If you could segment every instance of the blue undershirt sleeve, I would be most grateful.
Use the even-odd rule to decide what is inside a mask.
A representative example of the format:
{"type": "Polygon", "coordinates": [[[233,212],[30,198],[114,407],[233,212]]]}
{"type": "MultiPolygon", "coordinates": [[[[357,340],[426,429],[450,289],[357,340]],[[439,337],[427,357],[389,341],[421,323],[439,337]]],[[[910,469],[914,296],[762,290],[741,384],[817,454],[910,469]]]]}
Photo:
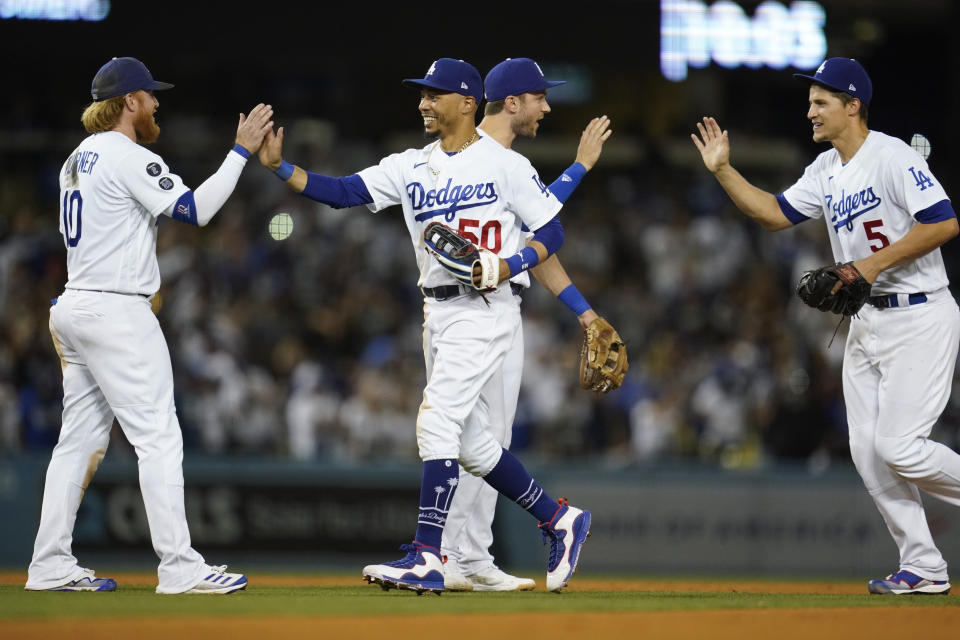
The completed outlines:
{"type": "Polygon", "coordinates": [[[944,199],[927,208],[916,213],[914,217],[918,222],[926,224],[941,222],[956,217],[956,215],[949,200],[944,199]]]}
{"type": "Polygon", "coordinates": [[[578,186],[587,171],[585,167],[579,162],[574,162],[571,166],[562,173],[548,188],[561,203],[565,203],[567,199],[578,186]]]}
{"type": "Polygon", "coordinates": [[[194,195],[193,190],[188,190],[177,200],[172,209],[171,218],[180,222],[195,226],[199,225],[194,195]]]}
{"type": "Polygon", "coordinates": [[[564,239],[564,231],[558,216],[554,216],[550,221],[535,231],[531,240],[536,240],[543,244],[547,250],[549,256],[556,252],[563,245],[564,239]]]}
{"type": "MultiPolygon", "coordinates": [[[[548,256],[553,254],[562,246],[564,238],[563,228],[557,215],[536,231],[530,241],[535,240],[543,244],[547,251],[548,256]]],[[[505,259],[512,277],[539,264],[539,257],[535,249],[528,245],[516,254],[505,259]]]]}
{"type": "Polygon", "coordinates": [[[776,196],[776,198],[781,210],[788,219],[795,225],[811,219],[797,210],[786,200],[785,196],[781,193],[776,196]]]}
{"type": "Polygon", "coordinates": [[[302,195],[335,208],[343,208],[373,203],[373,199],[361,177],[355,174],[349,176],[336,178],[307,171],[307,183],[303,191],[302,195]]]}

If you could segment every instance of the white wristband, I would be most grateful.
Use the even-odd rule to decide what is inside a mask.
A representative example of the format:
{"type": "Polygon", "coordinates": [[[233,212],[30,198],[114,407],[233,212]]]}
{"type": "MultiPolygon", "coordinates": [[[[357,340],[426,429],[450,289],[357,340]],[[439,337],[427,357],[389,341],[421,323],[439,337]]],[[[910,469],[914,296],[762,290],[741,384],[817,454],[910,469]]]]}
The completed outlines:
{"type": "Polygon", "coordinates": [[[479,263],[481,267],[480,281],[476,288],[480,290],[494,289],[499,282],[499,265],[500,259],[498,255],[490,251],[481,249],[479,253],[481,258],[473,263],[475,264],[479,263]]]}

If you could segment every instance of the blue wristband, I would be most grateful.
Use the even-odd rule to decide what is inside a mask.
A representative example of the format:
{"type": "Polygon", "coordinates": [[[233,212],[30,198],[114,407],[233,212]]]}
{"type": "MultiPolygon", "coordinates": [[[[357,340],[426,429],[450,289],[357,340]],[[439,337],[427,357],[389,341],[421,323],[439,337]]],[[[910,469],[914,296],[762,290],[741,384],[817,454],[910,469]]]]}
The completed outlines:
{"type": "Polygon", "coordinates": [[[508,265],[511,278],[519,273],[535,266],[539,263],[539,256],[533,247],[525,246],[521,251],[505,260],[508,265]]]}
{"type": "Polygon", "coordinates": [[[572,283],[562,291],[557,297],[562,302],[578,316],[591,308],[589,304],[572,283]]]}
{"type": "Polygon", "coordinates": [[[278,168],[273,172],[285,182],[293,175],[294,171],[294,165],[284,160],[278,168]]]}
{"type": "Polygon", "coordinates": [[[251,152],[241,145],[239,144],[235,144],[232,150],[242,156],[246,159],[249,159],[251,152]]]}

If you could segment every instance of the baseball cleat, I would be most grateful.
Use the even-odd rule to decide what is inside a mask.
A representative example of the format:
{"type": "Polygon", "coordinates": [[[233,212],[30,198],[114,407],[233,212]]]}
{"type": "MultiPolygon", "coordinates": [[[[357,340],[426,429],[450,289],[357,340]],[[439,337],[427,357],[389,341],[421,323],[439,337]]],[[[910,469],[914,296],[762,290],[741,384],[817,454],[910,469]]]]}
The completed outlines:
{"type": "Polygon", "coordinates": [[[396,588],[416,591],[419,596],[426,592],[440,594],[445,588],[443,560],[438,549],[413,540],[412,544],[400,546],[400,550],[408,552],[406,556],[399,560],[363,567],[362,576],[369,584],[378,584],[385,590],[396,588]]]}
{"type": "Polygon", "coordinates": [[[247,585],[247,579],[245,575],[237,573],[226,573],[226,565],[210,566],[210,573],[194,587],[184,592],[187,594],[229,594],[237,591],[246,589],[247,585]]]}
{"type": "Polygon", "coordinates": [[[544,543],[550,542],[550,549],[546,584],[549,591],[560,592],[568,583],[577,566],[581,548],[589,534],[591,519],[591,512],[568,506],[567,498],[559,498],[559,507],[550,521],[539,524],[544,543]]]}
{"type": "Polygon", "coordinates": [[[47,589],[49,591],[116,591],[117,589],[117,584],[115,580],[111,578],[97,578],[94,571],[90,569],[83,569],[84,574],[78,578],[58,587],[47,589]]]}
{"type": "Polygon", "coordinates": [[[881,594],[898,595],[913,594],[944,595],[949,594],[951,586],[948,581],[944,580],[937,581],[924,578],[906,570],[902,570],[888,576],[884,579],[871,580],[868,584],[868,589],[871,594],[881,594]]]}
{"type": "Polygon", "coordinates": [[[449,559],[447,563],[444,567],[444,589],[447,591],[462,592],[474,590],[474,586],[470,579],[461,572],[455,566],[451,566],[449,559]]]}
{"type": "MultiPolygon", "coordinates": [[[[535,589],[537,583],[532,579],[516,577],[505,572],[495,566],[473,574],[469,574],[464,577],[471,583],[473,591],[526,591],[535,589]]],[[[447,589],[451,589],[448,584],[447,589]]]]}

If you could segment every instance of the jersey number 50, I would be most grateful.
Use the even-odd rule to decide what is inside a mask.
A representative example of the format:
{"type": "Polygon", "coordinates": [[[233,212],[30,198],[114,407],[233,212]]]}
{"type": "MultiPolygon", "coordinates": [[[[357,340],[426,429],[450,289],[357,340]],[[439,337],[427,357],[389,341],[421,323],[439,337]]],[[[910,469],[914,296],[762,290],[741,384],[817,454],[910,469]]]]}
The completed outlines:
{"type": "Polygon", "coordinates": [[[461,218],[459,221],[458,232],[460,235],[476,245],[483,247],[495,253],[499,253],[501,246],[501,223],[497,220],[489,220],[480,227],[480,220],[461,218]],[[479,228],[479,236],[470,230],[479,228]]]}
{"type": "Polygon", "coordinates": [[[82,230],[82,198],[79,190],[72,190],[64,193],[62,208],[63,227],[65,240],[68,247],[76,247],[80,239],[82,230]]]}

